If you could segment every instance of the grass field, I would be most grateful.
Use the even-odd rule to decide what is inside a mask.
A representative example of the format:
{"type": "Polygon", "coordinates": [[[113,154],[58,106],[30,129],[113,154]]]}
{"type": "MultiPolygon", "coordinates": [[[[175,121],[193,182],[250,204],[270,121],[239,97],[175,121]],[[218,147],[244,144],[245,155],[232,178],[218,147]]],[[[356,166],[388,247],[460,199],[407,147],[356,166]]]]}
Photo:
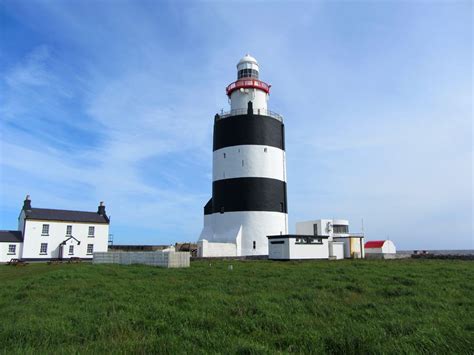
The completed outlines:
{"type": "Polygon", "coordinates": [[[474,262],[436,260],[348,261],[273,262],[269,261],[234,261],[192,262],[190,269],[162,269],[138,265],[129,266],[80,264],[60,265],[31,264],[24,267],[0,266],[0,353],[67,353],[71,352],[104,353],[130,352],[147,353],[324,353],[434,353],[465,354],[474,352],[474,262]],[[231,263],[234,270],[227,270],[231,263]]]}

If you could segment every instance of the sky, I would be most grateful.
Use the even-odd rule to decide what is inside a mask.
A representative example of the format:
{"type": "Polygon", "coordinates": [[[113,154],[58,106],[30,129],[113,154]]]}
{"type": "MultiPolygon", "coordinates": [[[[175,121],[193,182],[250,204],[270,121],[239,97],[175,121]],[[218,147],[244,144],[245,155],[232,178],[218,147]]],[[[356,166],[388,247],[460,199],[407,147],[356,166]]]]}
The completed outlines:
{"type": "Polygon", "coordinates": [[[251,1],[175,1],[113,0],[64,1],[0,0],[0,229],[15,229],[25,195],[30,194],[33,207],[96,211],[99,200],[105,202],[115,244],[167,244],[197,240],[203,225],[203,207],[211,195],[213,118],[216,112],[229,109],[224,87],[236,80],[236,63],[247,52],[259,60],[261,80],[272,84],[269,108],[285,116],[289,223],[291,233],[297,221],[325,218],[349,219],[351,232],[364,231],[367,240],[392,239],[399,249],[474,249],[473,206],[473,6],[471,1],[331,1],[325,2],[251,1]]]}

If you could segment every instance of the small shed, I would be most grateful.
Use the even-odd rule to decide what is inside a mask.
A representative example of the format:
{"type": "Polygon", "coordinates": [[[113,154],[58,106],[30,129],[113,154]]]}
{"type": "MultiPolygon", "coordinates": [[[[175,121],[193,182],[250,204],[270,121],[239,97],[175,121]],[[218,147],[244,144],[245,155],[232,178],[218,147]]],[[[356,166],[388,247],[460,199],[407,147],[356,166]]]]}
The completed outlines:
{"type": "Polygon", "coordinates": [[[396,247],[394,243],[390,240],[380,240],[376,241],[369,241],[364,244],[365,254],[367,258],[387,258],[394,257],[396,253],[396,247]]]}
{"type": "Polygon", "coordinates": [[[319,235],[276,235],[272,236],[268,236],[269,244],[269,259],[274,260],[313,259],[328,259],[329,257],[328,237],[319,235]]]}

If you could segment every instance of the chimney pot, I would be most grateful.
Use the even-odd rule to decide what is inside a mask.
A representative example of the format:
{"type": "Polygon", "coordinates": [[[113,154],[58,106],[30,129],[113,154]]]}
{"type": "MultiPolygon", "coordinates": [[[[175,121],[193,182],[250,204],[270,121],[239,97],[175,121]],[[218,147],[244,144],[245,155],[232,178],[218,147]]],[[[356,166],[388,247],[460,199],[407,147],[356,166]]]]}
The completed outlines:
{"type": "Polygon", "coordinates": [[[31,210],[31,204],[30,195],[27,195],[25,198],[24,202],[23,207],[22,209],[27,211],[30,210],[31,210]]]}

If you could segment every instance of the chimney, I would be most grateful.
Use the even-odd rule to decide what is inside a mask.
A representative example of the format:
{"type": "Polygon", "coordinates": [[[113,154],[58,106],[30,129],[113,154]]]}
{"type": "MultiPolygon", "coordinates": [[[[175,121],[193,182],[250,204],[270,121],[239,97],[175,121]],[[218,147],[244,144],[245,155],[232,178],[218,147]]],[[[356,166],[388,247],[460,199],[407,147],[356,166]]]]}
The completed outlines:
{"type": "Polygon", "coordinates": [[[98,207],[98,209],[97,213],[102,216],[106,216],[105,207],[104,203],[105,202],[101,201],[98,207]]]}
{"type": "Polygon", "coordinates": [[[25,198],[23,207],[22,209],[26,211],[31,210],[31,204],[30,195],[27,195],[25,198]]]}

